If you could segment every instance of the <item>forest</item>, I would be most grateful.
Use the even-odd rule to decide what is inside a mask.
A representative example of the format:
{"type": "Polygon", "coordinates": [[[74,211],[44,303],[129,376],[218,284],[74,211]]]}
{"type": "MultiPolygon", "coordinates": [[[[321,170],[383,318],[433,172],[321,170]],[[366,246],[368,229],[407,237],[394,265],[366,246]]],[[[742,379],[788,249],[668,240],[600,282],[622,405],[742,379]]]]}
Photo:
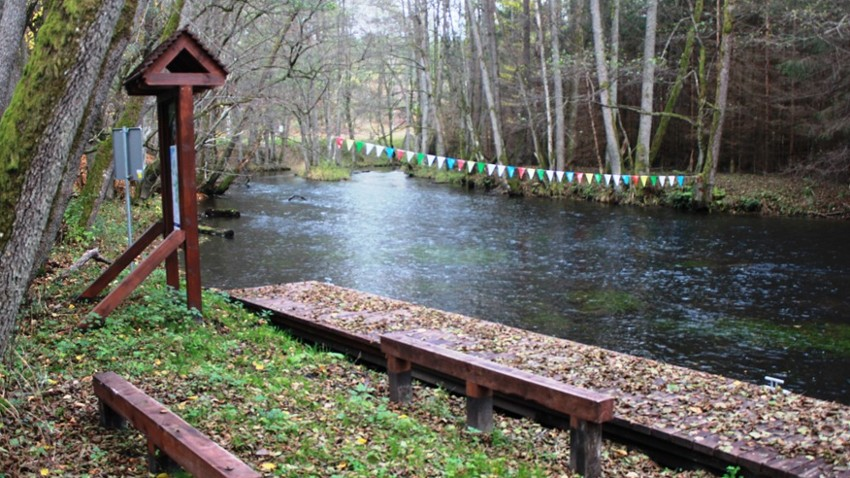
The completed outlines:
{"type": "MultiPolygon", "coordinates": [[[[45,1],[3,0],[0,4],[0,111],[4,112],[0,126],[0,246],[4,259],[0,272],[7,327],[26,286],[44,262],[63,224],[71,197],[77,195],[73,218],[81,227],[93,222],[102,199],[112,193],[111,127],[142,126],[151,157],[158,151],[154,100],[125,95],[121,82],[152,49],[180,29],[188,29],[229,69],[227,85],[195,96],[199,191],[219,195],[247,172],[293,166],[304,170],[338,159],[332,138],[343,137],[432,154],[463,157],[482,162],[603,173],[690,173],[699,178],[695,199],[710,200],[717,172],[796,175],[818,181],[846,181],[850,173],[850,18],[847,1],[755,0],[403,0],[204,1],[106,0],[45,1]],[[87,182],[76,190],[82,163],[87,182]]],[[[150,163],[139,194],[156,189],[158,167],[150,163]]]]}

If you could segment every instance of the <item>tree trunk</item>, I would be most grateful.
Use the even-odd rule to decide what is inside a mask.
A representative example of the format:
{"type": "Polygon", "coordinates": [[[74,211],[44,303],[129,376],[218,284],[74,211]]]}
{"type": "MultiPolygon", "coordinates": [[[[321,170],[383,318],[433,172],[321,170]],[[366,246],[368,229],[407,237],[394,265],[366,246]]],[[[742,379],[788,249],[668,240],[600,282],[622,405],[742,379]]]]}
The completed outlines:
{"type": "Polygon", "coordinates": [[[571,56],[577,60],[572,63],[573,72],[571,76],[569,100],[570,108],[565,127],[567,132],[566,161],[565,169],[572,169],[571,165],[576,163],[576,152],[578,141],[578,134],[576,130],[579,109],[581,105],[580,90],[580,83],[582,79],[582,63],[578,60],[584,57],[584,46],[585,42],[583,22],[584,10],[583,6],[585,2],[581,0],[573,0],[569,22],[568,31],[572,39],[571,44],[571,56]]]}
{"type": "Polygon", "coordinates": [[[701,21],[704,5],[704,0],[696,0],[692,15],[691,22],[686,37],[685,45],[679,61],[677,75],[671,90],[664,109],[664,113],[661,117],[654,136],[652,142],[649,159],[650,165],[654,163],[659,153],[668,126],[672,116],[670,115],[673,111],[680,95],[692,56],[697,32],[697,27],[701,21]]]}
{"type": "Polygon", "coordinates": [[[709,142],[710,146],[708,159],[705,163],[703,175],[707,177],[701,200],[704,204],[711,201],[714,187],[716,174],[719,162],[724,120],[726,115],[727,109],[730,70],[731,62],[731,53],[733,46],[734,38],[732,13],[734,8],[734,0],[725,0],[723,7],[723,21],[721,33],[720,56],[718,67],[717,87],[715,97],[715,104],[709,142]]]}
{"type": "Polygon", "coordinates": [[[653,105],[653,94],[655,79],[655,46],[657,26],[657,20],[658,0],[648,0],[646,19],[646,28],[644,44],[644,51],[641,94],[640,117],[636,158],[636,162],[640,171],[646,173],[650,172],[649,153],[651,136],[653,105]]]}
{"type": "Polygon", "coordinates": [[[560,43],[559,38],[561,18],[560,11],[560,0],[549,0],[550,17],[551,44],[553,88],[555,107],[555,147],[556,169],[564,171],[565,167],[565,123],[564,104],[563,83],[560,50],[560,43]]]}
{"type": "Polygon", "coordinates": [[[20,71],[21,47],[27,20],[27,0],[5,0],[0,6],[0,113],[1,115],[10,102],[14,87],[16,73],[20,71]]]}
{"type": "Polygon", "coordinates": [[[504,143],[502,138],[501,129],[497,108],[490,81],[490,76],[484,58],[484,54],[478,29],[477,22],[474,18],[474,11],[472,7],[471,0],[466,0],[466,4],[469,16],[470,25],[477,58],[482,78],[482,84],[484,91],[485,98],[490,117],[496,156],[496,161],[500,163],[504,162],[504,143]]]}
{"type": "Polygon", "coordinates": [[[538,0],[535,15],[535,20],[538,31],[538,46],[541,68],[541,83],[543,84],[545,113],[546,117],[546,138],[547,142],[546,157],[549,161],[554,155],[553,141],[554,139],[554,126],[552,118],[552,104],[549,87],[549,79],[547,69],[547,62],[545,52],[545,33],[543,28],[541,16],[543,7],[542,0],[538,0]]]}
{"type": "Polygon", "coordinates": [[[28,285],[28,281],[59,185],[92,95],[124,2],[120,0],[81,2],[66,0],[62,2],[51,2],[45,16],[45,25],[38,36],[34,50],[11,102],[0,122],[0,234],[0,357],[9,349],[18,309],[28,285]],[[63,50],[56,50],[54,45],[63,45],[63,50]]]}
{"type": "Polygon", "coordinates": [[[609,78],[605,54],[604,35],[602,30],[600,6],[599,0],[590,0],[590,4],[594,50],[597,70],[597,77],[599,85],[599,94],[606,140],[606,157],[612,174],[621,174],[620,156],[614,118],[614,110],[611,103],[609,78]]]}

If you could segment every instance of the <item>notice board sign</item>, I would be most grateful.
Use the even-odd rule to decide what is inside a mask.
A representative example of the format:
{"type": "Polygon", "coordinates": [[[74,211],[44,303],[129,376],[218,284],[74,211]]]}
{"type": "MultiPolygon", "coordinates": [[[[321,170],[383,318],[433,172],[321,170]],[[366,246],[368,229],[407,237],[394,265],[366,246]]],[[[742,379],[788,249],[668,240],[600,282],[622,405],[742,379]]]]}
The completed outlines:
{"type": "Polygon", "coordinates": [[[113,142],[113,156],[115,161],[114,176],[118,180],[128,180],[137,181],[143,179],[144,169],[144,160],[142,136],[141,128],[135,127],[133,128],[114,128],[112,136],[113,142]]]}

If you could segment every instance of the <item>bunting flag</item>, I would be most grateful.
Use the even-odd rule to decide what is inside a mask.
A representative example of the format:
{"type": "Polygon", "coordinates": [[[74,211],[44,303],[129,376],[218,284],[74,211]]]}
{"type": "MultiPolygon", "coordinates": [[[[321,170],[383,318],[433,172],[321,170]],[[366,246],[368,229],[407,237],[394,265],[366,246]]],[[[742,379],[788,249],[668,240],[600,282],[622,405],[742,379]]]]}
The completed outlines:
{"type": "Polygon", "coordinates": [[[476,173],[483,175],[512,178],[533,180],[552,183],[556,180],[561,183],[565,180],[571,184],[575,179],[579,185],[584,181],[588,185],[598,184],[607,187],[619,187],[621,181],[624,186],[646,187],[648,182],[654,187],[685,187],[686,182],[692,181],[693,176],[675,175],[627,175],[578,172],[496,164],[479,161],[466,160],[402,150],[353,139],[347,139],[342,135],[328,137],[329,142],[333,142],[338,149],[371,155],[374,149],[376,157],[380,158],[384,154],[390,159],[412,163],[415,157],[418,166],[434,167],[435,161],[438,169],[445,165],[448,170],[456,170],[470,174],[476,173]]]}

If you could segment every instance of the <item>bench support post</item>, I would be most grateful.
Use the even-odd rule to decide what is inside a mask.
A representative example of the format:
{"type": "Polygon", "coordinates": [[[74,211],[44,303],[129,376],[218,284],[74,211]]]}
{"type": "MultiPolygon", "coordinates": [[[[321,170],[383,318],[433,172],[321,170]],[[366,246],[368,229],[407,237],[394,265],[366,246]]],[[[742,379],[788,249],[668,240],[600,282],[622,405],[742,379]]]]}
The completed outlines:
{"type": "Polygon", "coordinates": [[[147,445],[147,455],[148,471],[153,474],[170,473],[181,470],[181,467],[172,459],[155,445],[152,441],[148,440],[147,445]]]}
{"type": "Polygon", "coordinates": [[[601,476],[602,424],[589,422],[584,420],[580,420],[572,419],[570,430],[570,468],[581,475],[586,478],[597,478],[601,476]]]}
{"type": "Polygon", "coordinates": [[[493,390],[470,381],[466,381],[467,410],[467,426],[474,428],[488,434],[493,428],[493,390]]]}
{"type": "Polygon", "coordinates": [[[389,381],[390,401],[398,403],[409,403],[412,397],[412,364],[408,361],[399,359],[396,357],[387,355],[387,365],[389,381]]]}
{"type": "Polygon", "coordinates": [[[126,427],[126,419],[109,406],[104,400],[99,398],[98,403],[100,423],[104,428],[115,429],[122,429],[126,427]]]}

